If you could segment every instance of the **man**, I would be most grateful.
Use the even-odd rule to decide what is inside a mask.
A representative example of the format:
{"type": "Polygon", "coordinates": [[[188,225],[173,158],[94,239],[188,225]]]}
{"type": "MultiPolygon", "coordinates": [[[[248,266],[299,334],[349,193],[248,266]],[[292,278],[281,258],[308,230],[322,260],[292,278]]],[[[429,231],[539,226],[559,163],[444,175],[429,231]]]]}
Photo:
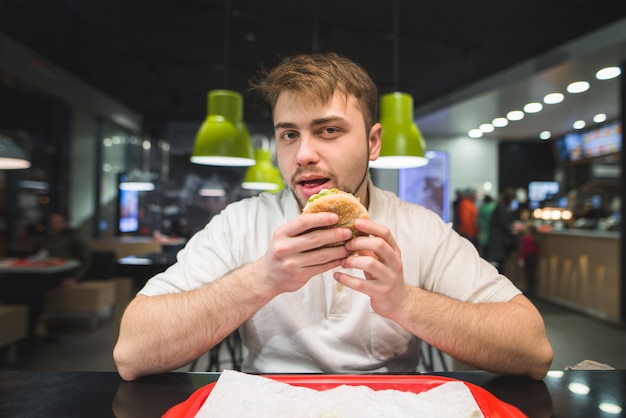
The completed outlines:
{"type": "Polygon", "coordinates": [[[488,250],[488,244],[490,233],[490,224],[492,215],[496,206],[496,203],[490,194],[486,194],[478,210],[478,216],[477,221],[479,232],[478,240],[479,246],[479,250],[483,258],[489,259],[488,250]]]}
{"type": "Polygon", "coordinates": [[[551,366],[552,352],[540,314],[512,283],[479,257],[474,247],[428,210],[399,200],[394,194],[375,188],[368,179],[368,163],[379,156],[382,126],[376,122],[377,90],[363,68],[336,54],[298,57],[273,69],[257,87],[272,107],[279,169],[289,188],[277,195],[267,194],[233,203],[190,240],[172,267],[151,279],[126,309],[114,355],[119,372],[124,379],[171,370],[192,362],[238,328],[248,351],[243,372],[414,372],[419,362],[420,338],[465,363],[494,372],[526,375],[540,380],[551,366]],[[338,223],[335,213],[300,214],[309,197],[323,189],[335,187],[355,194],[368,209],[372,220],[358,220],[355,226],[368,236],[354,238],[341,247],[321,248],[324,244],[346,240],[353,235],[344,228],[314,229],[338,223]]]}
{"type": "Polygon", "coordinates": [[[33,245],[39,251],[33,257],[40,258],[48,258],[46,257],[73,259],[77,260],[81,263],[77,268],[65,273],[62,278],[55,275],[59,279],[49,278],[41,279],[36,282],[29,280],[12,283],[11,288],[4,297],[4,301],[8,303],[23,303],[29,306],[29,342],[42,340],[52,342],[56,341],[55,337],[49,335],[48,330],[42,316],[44,312],[44,300],[46,292],[58,286],[67,287],[82,279],[90,268],[91,254],[87,241],[80,235],[78,231],[70,227],[68,215],[60,212],[54,212],[49,216],[46,233],[42,240],[33,245]]]}
{"type": "Polygon", "coordinates": [[[500,195],[491,217],[489,226],[490,232],[488,243],[488,260],[501,271],[504,271],[505,265],[511,254],[518,244],[517,237],[513,231],[514,216],[512,215],[511,205],[515,196],[514,190],[510,188],[506,188],[500,195]]]}
{"type": "Polygon", "coordinates": [[[458,220],[459,220],[458,232],[478,248],[478,209],[475,203],[476,197],[476,191],[473,189],[467,189],[459,203],[457,209],[458,220]]]}

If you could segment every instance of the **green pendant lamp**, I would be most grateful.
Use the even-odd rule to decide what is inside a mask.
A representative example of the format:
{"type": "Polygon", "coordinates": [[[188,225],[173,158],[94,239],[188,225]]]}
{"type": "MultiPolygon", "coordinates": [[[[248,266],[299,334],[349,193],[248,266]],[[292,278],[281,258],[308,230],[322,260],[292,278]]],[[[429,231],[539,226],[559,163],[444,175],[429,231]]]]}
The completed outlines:
{"type": "Polygon", "coordinates": [[[251,166],[255,164],[254,151],[249,132],[243,120],[243,98],[240,93],[228,90],[213,90],[208,93],[208,106],[207,117],[201,126],[196,137],[191,162],[199,164],[219,166],[251,166]]]}
{"type": "Polygon", "coordinates": [[[243,180],[242,185],[243,189],[277,192],[284,188],[284,184],[279,170],[272,164],[270,151],[268,149],[258,148],[255,150],[256,164],[248,169],[243,180]]]}
{"type": "Polygon", "coordinates": [[[399,92],[393,92],[380,96],[380,122],[382,126],[382,141],[380,155],[378,159],[369,163],[372,168],[393,169],[419,167],[427,164],[428,160],[425,156],[426,145],[421,133],[413,119],[413,99],[410,94],[399,92]]]}

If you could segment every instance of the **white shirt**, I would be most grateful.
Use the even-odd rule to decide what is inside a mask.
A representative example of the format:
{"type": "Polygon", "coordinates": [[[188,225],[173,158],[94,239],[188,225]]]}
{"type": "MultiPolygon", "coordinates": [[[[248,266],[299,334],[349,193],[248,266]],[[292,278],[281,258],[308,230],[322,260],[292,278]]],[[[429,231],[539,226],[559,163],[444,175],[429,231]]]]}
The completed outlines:
{"type": "MultiPolygon", "coordinates": [[[[333,278],[333,270],[311,278],[299,291],[278,295],[241,326],[240,333],[249,353],[243,364],[243,371],[264,373],[313,372],[338,373],[366,371],[371,372],[409,372],[415,370],[419,362],[419,339],[395,323],[376,314],[371,309],[368,296],[341,286],[333,278]]],[[[472,244],[460,236],[436,214],[420,206],[402,201],[391,192],[381,190],[370,184],[370,202],[369,213],[372,220],[389,227],[401,250],[406,283],[459,300],[471,302],[506,302],[521,292],[491,265],[480,257],[472,244]]],[[[195,234],[178,254],[178,262],[148,281],[140,293],[148,296],[185,291],[200,287],[264,255],[275,229],[301,213],[292,192],[285,190],[276,195],[264,193],[257,197],[235,202],[210,221],[204,229],[195,234]]],[[[353,275],[363,277],[362,271],[351,271],[353,275]]]]}

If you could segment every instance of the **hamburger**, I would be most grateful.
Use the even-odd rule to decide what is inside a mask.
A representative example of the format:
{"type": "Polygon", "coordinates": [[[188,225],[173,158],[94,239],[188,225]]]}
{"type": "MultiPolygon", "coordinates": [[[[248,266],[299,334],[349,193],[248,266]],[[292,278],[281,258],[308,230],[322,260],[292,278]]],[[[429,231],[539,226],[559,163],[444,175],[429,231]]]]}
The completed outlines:
{"type": "MultiPolygon", "coordinates": [[[[335,212],[339,218],[338,224],[318,229],[339,228],[347,228],[351,230],[353,237],[360,236],[365,234],[355,228],[354,223],[359,218],[366,219],[370,219],[367,209],[361,204],[360,199],[349,193],[334,188],[332,189],[322,189],[319,193],[314,195],[309,198],[306,205],[303,209],[302,213],[335,212]]],[[[324,247],[335,247],[344,245],[345,241],[340,241],[325,245],[324,247]]]]}

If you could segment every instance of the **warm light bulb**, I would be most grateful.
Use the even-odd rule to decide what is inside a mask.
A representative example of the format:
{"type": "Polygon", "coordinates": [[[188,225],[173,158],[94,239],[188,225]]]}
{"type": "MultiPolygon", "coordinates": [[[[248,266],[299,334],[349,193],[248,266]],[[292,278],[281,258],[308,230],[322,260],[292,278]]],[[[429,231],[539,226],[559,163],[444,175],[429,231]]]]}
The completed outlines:
{"type": "Polygon", "coordinates": [[[542,140],[547,140],[551,138],[551,132],[546,130],[547,131],[543,131],[539,134],[539,138],[542,140]]]}
{"type": "Polygon", "coordinates": [[[620,75],[621,75],[621,71],[620,67],[612,66],[614,67],[606,67],[599,70],[595,75],[598,80],[606,80],[614,78],[620,75]]]}
{"type": "Polygon", "coordinates": [[[570,93],[574,94],[581,93],[586,91],[590,88],[590,84],[588,82],[584,81],[579,81],[571,83],[567,86],[567,91],[570,93]]]}
{"type": "Polygon", "coordinates": [[[543,108],[542,104],[538,102],[532,102],[527,104],[526,104],[523,109],[525,113],[536,113],[540,112],[543,108]]]}
{"type": "Polygon", "coordinates": [[[507,119],[511,121],[516,121],[520,120],[524,118],[524,112],[518,110],[514,110],[507,113],[507,119]]]}
{"type": "Polygon", "coordinates": [[[468,132],[468,136],[471,138],[478,138],[482,137],[483,133],[481,130],[477,129],[472,129],[468,132]]]}
{"type": "Polygon", "coordinates": [[[507,126],[509,122],[508,119],[507,119],[503,117],[497,117],[499,118],[495,118],[492,122],[492,125],[495,127],[503,127],[507,126]]]}
{"type": "Polygon", "coordinates": [[[597,123],[601,123],[606,121],[607,119],[607,115],[603,113],[600,113],[593,116],[593,122],[597,123]]]}
{"type": "Polygon", "coordinates": [[[489,133],[494,131],[494,127],[492,124],[484,123],[486,124],[482,124],[479,126],[479,130],[484,133],[489,133]]]}
{"type": "Polygon", "coordinates": [[[564,96],[562,93],[558,93],[554,92],[556,93],[552,93],[545,95],[543,101],[547,104],[557,104],[563,101],[564,100],[564,96]]]}

